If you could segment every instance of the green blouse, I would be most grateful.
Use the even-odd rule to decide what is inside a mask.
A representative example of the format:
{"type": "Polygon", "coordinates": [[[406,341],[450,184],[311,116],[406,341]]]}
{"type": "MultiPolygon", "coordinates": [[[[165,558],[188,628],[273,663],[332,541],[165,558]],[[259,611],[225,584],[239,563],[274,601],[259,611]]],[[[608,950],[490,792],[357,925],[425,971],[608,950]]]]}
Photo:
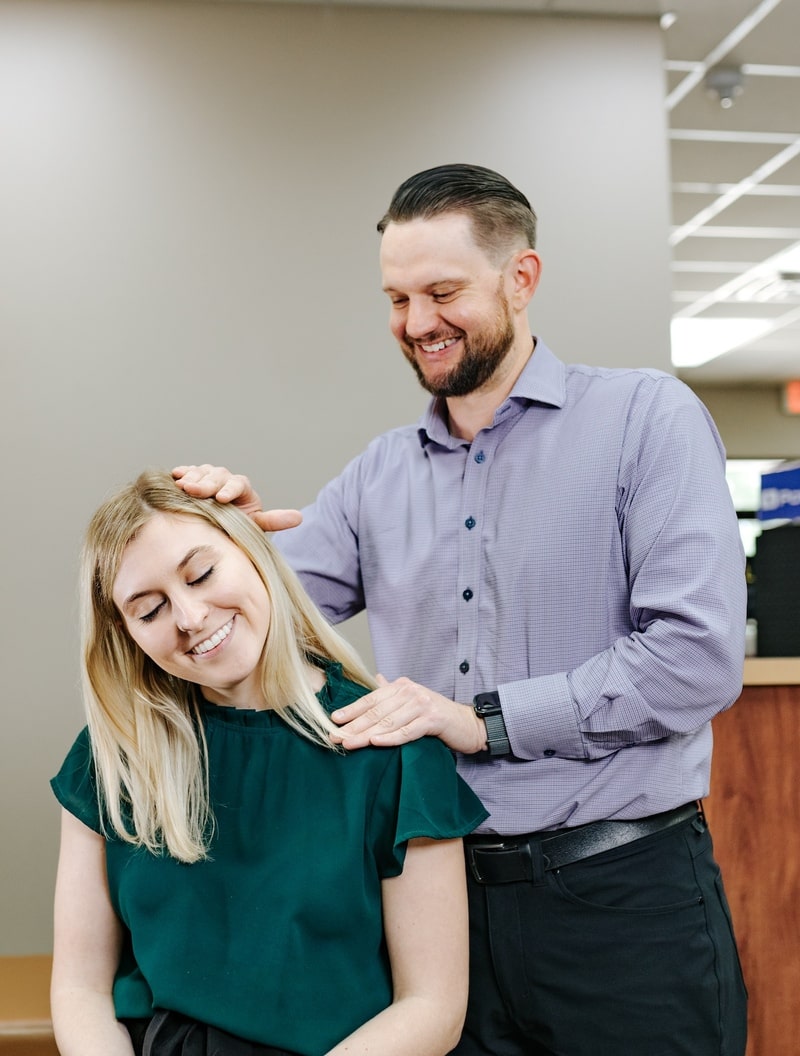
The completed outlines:
{"type": "MultiPolygon", "coordinates": [[[[476,797],[457,775],[450,751],[439,741],[430,737],[396,748],[366,748],[340,755],[296,735],[273,711],[240,710],[204,703],[204,717],[209,756],[211,804],[216,823],[209,859],[190,865],[142,850],[113,837],[105,837],[110,899],[124,927],[123,953],[113,987],[117,1017],[147,1017],[156,1009],[171,1009],[251,1040],[311,1056],[323,1053],[392,1002],[391,974],[382,928],[381,880],[402,872],[407,840],[415,837],[450,838],[467,834],[488,815],[476,797]]],[[[102,832],[88,734],[84,728],[51,785],[60,803],[88,827],[102,832]]],[[[330,712],[367,692],[343,677],[339,664],[327,668],[327,684],[317,696],[330,712]]]]}

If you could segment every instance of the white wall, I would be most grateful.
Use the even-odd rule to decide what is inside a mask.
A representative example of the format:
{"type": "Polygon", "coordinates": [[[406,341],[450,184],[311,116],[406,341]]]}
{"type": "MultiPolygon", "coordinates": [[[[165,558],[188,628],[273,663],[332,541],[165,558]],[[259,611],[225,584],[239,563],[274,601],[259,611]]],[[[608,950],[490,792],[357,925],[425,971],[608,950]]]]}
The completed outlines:
{"type": "Polygon", "coordinates": [[[47,784],[82,721],[78,691],[75,580],[78,545],[85,522],[104,494],[146,466],[210,459],[250,473],[275,505],[300,505],[376,432],[416,417],[425,401],[386,331],[387,306],[380,292],[375,225],[398,182],[417,170],[448,161],[473,161],[501,170],[528,193],[540,216],[544,277],[531,314],[533,327],[565,360],[668,367],[667,163],[660,44],[656,23],[549,19],[532,16],[270,4],[0,0],[0,424],[4,465],[2,561],[3,738],[0,744],[0,953],[48,952],[58,813],[47,784]]]}

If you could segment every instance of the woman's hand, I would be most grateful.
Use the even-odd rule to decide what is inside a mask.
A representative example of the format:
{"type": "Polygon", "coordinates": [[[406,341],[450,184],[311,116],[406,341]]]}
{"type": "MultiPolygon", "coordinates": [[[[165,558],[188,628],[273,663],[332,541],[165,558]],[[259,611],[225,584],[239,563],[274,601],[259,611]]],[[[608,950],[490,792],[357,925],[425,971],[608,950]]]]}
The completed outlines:
{"type": "Polygon", "coordinates": [[[253,519],[263,531],[272,532],[298,526],[302,520],[302,514],[296,510],[263,510],[262,501],[246,476],[232,473],[226,468],[204,464],[199,466],[189,465],[175,467],[172,471],[176,484],[190,495],[201,498],[214,498],[221,503],[232,503],[253,519]]]}

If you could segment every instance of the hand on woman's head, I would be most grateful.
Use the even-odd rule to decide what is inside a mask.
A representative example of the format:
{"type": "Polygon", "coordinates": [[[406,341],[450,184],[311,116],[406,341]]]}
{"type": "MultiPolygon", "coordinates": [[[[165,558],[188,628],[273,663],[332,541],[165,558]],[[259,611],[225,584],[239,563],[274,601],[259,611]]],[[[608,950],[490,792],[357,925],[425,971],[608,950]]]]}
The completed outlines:
{"type": "Polygon", "coordinates": [[[263,510],[261,499],[246,476],[232,473],[224,467],[203,464],[198,466],[188,465],[175,467],[171,472],[178,486],[191,495],[201,498],[214,498],[221,503],[232,503],[253,519],[263,531],[273,532],[297,526],[302,522],[302,515],[298,510],[288,509],[263,510]]]}

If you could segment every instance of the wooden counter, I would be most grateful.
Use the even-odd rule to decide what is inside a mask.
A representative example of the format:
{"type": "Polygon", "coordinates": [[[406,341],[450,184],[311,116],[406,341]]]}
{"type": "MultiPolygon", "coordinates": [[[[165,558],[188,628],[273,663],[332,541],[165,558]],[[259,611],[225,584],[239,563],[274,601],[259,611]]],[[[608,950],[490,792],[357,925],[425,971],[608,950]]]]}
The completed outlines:
{"type": "Polygon", "coordinates": [[[736,704],[713,721],[714,741],[711,793],[705,803],[716,854],[722,870],[750,997],[748,1056],[795,1056],[800,1050],[800,793],[800,658],[755,658],[745,661],[745,689],[736,704]]]}

